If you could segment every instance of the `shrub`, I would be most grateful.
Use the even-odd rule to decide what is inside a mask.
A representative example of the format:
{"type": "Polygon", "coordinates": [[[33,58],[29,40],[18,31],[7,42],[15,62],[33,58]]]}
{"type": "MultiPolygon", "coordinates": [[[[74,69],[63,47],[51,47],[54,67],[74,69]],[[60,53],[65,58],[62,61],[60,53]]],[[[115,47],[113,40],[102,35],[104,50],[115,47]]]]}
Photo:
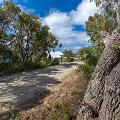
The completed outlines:
{"type": "Polygon", "coordinates": [[[92,46],[90,47],[86,47],[81,49],[78,53],[78,54],[80,58],[80,60],[84,62],[85,63],[81,65],[80,64],[78,68],[81,72],[82,70],[82,72],[85,78],[86,77],[88,79],[90,79],[91,76],[95,67],[102,52],[102,49],[100,47],[92,46]]]}
{"type": "Polygon", "coordinates": [[[73,62],[75,60],[71,57],[67,59],[67,62],[73,62]]]}
{"type": "Polygon", "coordinates": [[[60,59],[56,58],[52,60],[52,65],[59,65],[59,60],[60,59]]]}
{"type": "Polygon", "coordinates": [[[41,68],[41,64],[39,62],[35,62],[30,61],[22,63],[23,69],[26,70],[30,70],[34,69],[41,68]]]}
{"type": "Polygon", "coordinates": [[[88,79],[90,79],[94,70],[94,67],[96,66],[92,66],[85,64],[81,65],[79,65],[78,68],[83,74],[84,77],[88,79]]]}
{"type": "Polygon", "coordinates": [[[41,68],[48,67],[51,65],[52,65],[52,61],[51,60],[46,58],[42,58],[40,62],[41,66],[43,67],[41,68]]]}
{"type": "Polygon", "coordinates": [[[0,76],[4,75],[13,74],[11,73],[16,73],[26,70],[30,70],[38,68],[41,68],[41,64],[40,63],[26,62],[22,63],[18,62],[14,63],[1,63],[0,66],[0,76]]]}
{"type": "Polygon", "coordinates": [[[0,76],[9,74],[16,73],[22,71],[23,71],[23,66],[19,63],[1,63],[0,66],[0,76]]]}
{"type": "Polygon", "coordinates": [[[5,75],[12,74],[13,73],[17,73],[25,70],[26,71],[35,69],[48,67],[52,65],[58,65],[59,63],[59,61],[58,60],[54,60],[54,61],[44,58],[40,61],[38,61],[32,62],[34,61],[20,62],[18,61],[14,63],[1,63],[0,66],[0,76],[5,75]]]}

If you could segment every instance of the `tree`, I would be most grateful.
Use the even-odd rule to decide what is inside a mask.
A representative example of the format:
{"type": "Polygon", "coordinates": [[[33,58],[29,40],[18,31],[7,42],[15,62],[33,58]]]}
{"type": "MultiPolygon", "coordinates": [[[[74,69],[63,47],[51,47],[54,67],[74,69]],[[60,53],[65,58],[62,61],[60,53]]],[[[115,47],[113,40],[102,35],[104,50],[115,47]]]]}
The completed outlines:
{"type": "Polygon", "coordinates": [[[86,23],[86,29],[87,33],[90,37],[90,41],[92,44],[92,46],[91,47],[87,47],[80,49],[80,52],[79,50],[78,54],[80,58],[84,63],[84,64],[79,66],[79,68],[83,73],[85,77],[89,79],[90,78],[93,71],[97,63],[99,58],[101,55],[103,51],[105,46],[104,45],[101,39],[101,31],[105,31],[105,30],[111,34],[112,32],[116,27],[117,26],[116,21],[113,15],[112,17],[107,14],[104,13],[100,14],[95,13],[95,15],[94,16],[90,16],[87,22],[86,23]]]}
{"type": "Polygon", "coordinates": [[[21,11],[19,7],[10,2],[5,2],[3,6],[0,9],[0,55],[1,63],[7,64],[6,63],[6,61],[9,61],[9,64],[15,64],[20,63],[23,68],[25,64],[26,66],[26,63],[31,63],[31,67],[33,63],[34,64],[40,63],[41,59],[44,58],[48,59],[48,55],[50,60],[50,51],[56,49],[54,48],[58,45],[58,41],[55,37],[50,31],[49,27],[45,25],[42,25],[39,19],[39,17],[26,13],[21,11]]]}
{"type": "Polygon", "coordinates": [[[119,120],[120,116],[119,117],[120,111],[120,99],[119,95],[120,91],[120,78],[119,74],[120,70],[120,59],[119,61],[120,52],[118,48],[119,48],[120,42],[120,28],[119,19],[120,21],[119,14],[120,5],[119,7],[119,1],[115,0],[110,0],[112,1],[106,0],[96,0],[96,3],[102,5],[104,10],[106,11],[106,7],[108,7],[109,8],[107,12],[113,12],[115,11],[117,15],[117,20],[118,26],[110,34],[107,32],[105,32],[105,31],[100,34],[101,35],[101,39],[103,42],[105,47],[101,56],[94,70],[92,77],[85,94],[82,107],[79,112],[78,119],[79,120],[93,120],[97,118],[97,119],[102,120],[119,120]],[[117,9],[115,10],[112,9],[116,7],[114,6],[117,6],[117,9]]]}
{"type": "MultiPolygon", "coordinates": [[[[120,36],[118,36],[119,32],[120,32],[120,28],[117,28],[113,33],[111,36],[103,38],[103,40],[108,39],[106,40],[110,39],[108,44],[107,42],[105,46],[105,48],[103,52],[93,73],[92,78],[87,89],[86,93],[84,97],[83,104],[84,104],[81,111],[82,111],[84,115],[82,115],[86,118],[85,120],[91,117],[97,117],[101,120],[116,120],[118,116],[119,111],[119,103],[116,101],[120,99],[116,97],[118,95],[116,91],[120,91],[118,87],[117,89],[117,86],[120,86],[119,82],[118,85],[113,84],[113,87],[112,84],[110,83],[116,83],[119,79],[120,78],[119,75],[116,75],[119,71],[118,67],[119,65],[119,51],[115,49],[114,50],[114,46],[120,44],[120,36]],[[114,80],[113,77],[111,77],[115,75],[117,77],[114,80]],[[115,103],[114,104],[114,105],[111,104],[115,103]],[[111,74],[112,73],[113,73],[115,74],[111,74]],[[111,84],[111,87],[108,86],[110,86],[111,84]],[[106,96],[107,93],[107,98],[106,96]],[[118,106],[116,106],[117,104],[118,106]],[[109,99],[110,98],[112,99],[109,99]]],[[[81,118],[80,120],[82,120],[81,118]]]]}
{"type": "MultiPolygon", "coordinates": [[[[57,41],[55,37],[50,31],[49,33],[49,28],[46,26],[42,26],[40,22],[38,17],[31,15],[27,13],[21,12],[20,8],[9,2],[6,2],[3,8],[1,8],[1,13],[2,15],[2,12],[4,17],[2,22],[3,26],[3,30],[1,30],[1,34],[3,31],[5,32],[1,35],[3,39],[3,40],[1,39],[1,43],[2,41],[5,43],[3,44],[8,46],[8,42],[11,47],[11,50],[15,52],[19,58],[19,61],[23,62],[34,61],[38,58],[36,57],[42,57],[43,54],[47,56],[48,53],[50,57],[50,53],[51,49],[54,49],[58,44],[58,39],[57,41]],[[4,21],[6,22],[4,25],[4,21]]],[[[2,28],[2,26],[0,27],[2,28]]]]}
{"type": "Polygon", "coordinates": [[[67,60],[67,62],[72,62],[73,60],[72,56],[73,58],[73,53],[71,49],[69,50],[65,49],[63,53],[63,58],[64,56],[67,60]]]}
{"type": "Polygon", "coordinates": [[[37,29],[36,36],[36,42],[37,44],[36,45],[38,50],[41,51],[39,55],[39,59],[43,54],[43,56],[48,55],[48,57],[51,61],[51,57],[50,53],[52,49],[54,52],[54,48],[58,45],[58,41],[55,37],[50,31],[49,33],[49,27],[45,25],[46,26],[41,26],[41,27],[38,31],[37,29]]]}
{"type": "MultiPolygon", "coordinates": [[[[97,6],[102,5],[103,10],[108,13],[111,14],[111,12],[115,12],[116,14],[116,19],[119,26],[120,24],[120,1],[118,0],[94,0],[95,1],[97,6]]],[[[92,0],[92,1],[93,1],[93,0],[92,0]]]]}
{"type": "Polygon", "coordinates": [[[16,39],[17,39],[15,43],[15,47],[16,47],[15,49],[18,55],[19,55],[20,61],[25,62],[29,61],[31,60],[32,62],[32,58],[34,53],[34,49],[36,36],[35,36],[37,28],[38,30],[40,26],[40,25],[37,18],[36,17],[25,13],[21,13],[19,16],[18,21],[15,25],[17,31],[16,35],[16,39]]]}
{"type": "Polygon", "coordinates": [[[97,46],[102,47],[103,45],[101,38],[101,34],[100,36],[101,31],[106,31],[110,34],[111,34],[113,30],[117,27],[117,23],[115,17],[116,16],[112,16],[112,17],[109,15],[105,13],[101,14],[98,14],[96,12],[94,16],[90,16],[87,22],[86,23],[86,29],[87,33],[90,37],[91,38],[90,41],[97,46]]]}
{"type": "Polygon", "coordinates": [[[79,68],[83,73],[84,77],[88,78],[89,80],[91,76],[94,69],[97,64],[98,60],[100,57],[105,47],[101,38],[101,31],[107,31],[110,35],[115,28],[116,28],[117,24],[115,17],[116,16],[111,16],[106,13],[98,14],[96,12],[94,16],[90,16],[87,22],[86,23],[86,29],[87,33],[90,37],[91,38],[90,41],[92,44],[92,46],[91,47],[87,47],[80,49],[80,51],[78,53],[79,56],[82,62],[83,60],[84,64],[80,65],[79,64],[79,68]]]}
{"type": "Polygon", "coordinates": [[[7,2],[6,2],[4,6],[2,7],[4,8],[0,8],[0,17],[1,15],[0,22],[0,44],[2,49],[1,49],[3,60],[4,58],[4,62],[5,62],[5,58],[10,59],[8,58],[12,58],[12,54],[9,55],[10,52],[11,54],[10,46],[15,39],[15,34],[14,23],[16,22],[18,13],[20,12],[20,9],[16,6],[14,6],[14,4],[7,2]],[[7,51],[6,50],[8,51],[9,48],[9,52],[5,52],[7,51]]]}

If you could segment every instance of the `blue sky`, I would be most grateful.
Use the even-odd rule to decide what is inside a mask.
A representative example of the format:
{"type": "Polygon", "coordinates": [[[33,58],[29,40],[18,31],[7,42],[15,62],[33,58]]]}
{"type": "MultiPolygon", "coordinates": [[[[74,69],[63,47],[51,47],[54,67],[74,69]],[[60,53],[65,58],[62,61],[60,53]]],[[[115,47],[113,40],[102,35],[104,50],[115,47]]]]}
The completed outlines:
{"type": "Polygon", "coordinates": [[[36,13],[38,13],[42,16],[44,16],[48,14],[50,10],[51,11],[53,9],[59,10],[63,12],[67,12],[71,11],[71,10],[76,8],[76,6],[82,1],[80,0],[38,0],[32,1],[34,0],[27,0],[29,1],[25,0],[20,0],[16,2],[18,2],[18,3],[23,5],[27,7],[28,8],[30,8],[35,9],[36,13]]]}
{"type": "MultiPolygon", "coordinates": [[[[51,31],[56,37],[59,41],[59,42],[63,44],[63,48],[61,49],[71,49],[75,51],[82,47],[90,45],[91,44],[87,41],[90,39],[85,30],[85,23],[87,20],[89,16],[93,15],[96,11],[95,3],[94,2],[90,2],[90,0],[11,0],[11,1],[20,6],[22,10],[39,16],[42,23],[47,25],[49,26],[51,31]]],[[[4,2],[2,1],[4,0],[0,0],[0,3],[4,2]]]]}

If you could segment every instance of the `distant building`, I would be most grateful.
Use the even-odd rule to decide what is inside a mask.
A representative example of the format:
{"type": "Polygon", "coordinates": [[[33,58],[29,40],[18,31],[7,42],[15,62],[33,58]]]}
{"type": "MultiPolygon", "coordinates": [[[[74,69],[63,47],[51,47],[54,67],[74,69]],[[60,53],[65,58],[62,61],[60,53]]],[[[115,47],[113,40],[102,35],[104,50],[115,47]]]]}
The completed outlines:
{"type": "Polygon", "coordinates": [[[62,55],[63,57],[63,53],[59,51],[55,51],[54,53],[53,51],[50,53],[52,58],[61,58],[62,55]]]}

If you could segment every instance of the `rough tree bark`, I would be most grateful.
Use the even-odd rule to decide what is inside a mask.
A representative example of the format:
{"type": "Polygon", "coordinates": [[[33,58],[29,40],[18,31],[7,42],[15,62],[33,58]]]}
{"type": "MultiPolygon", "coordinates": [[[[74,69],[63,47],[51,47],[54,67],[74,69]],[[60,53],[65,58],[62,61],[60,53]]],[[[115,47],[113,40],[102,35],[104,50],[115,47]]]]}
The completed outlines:
{"type": "Polygon", "coordinates": [[[85,94],[82,107],[81,108],[77,117],[77,120],[91,120],[96,117],[99,120],[120,120],[116,117],[120,110],[120,69],[120,63],[119,56],[120,58],[119,51],[114,48],[119,45],[120,45],[120,27],[118,27],[113,31],[112,35],[106,34],[102,34],[103,41],[105,45],[105,48],[102,54],[94,71],[91,82],[90,82],[85,94]]]}
{"type": "Polygon", "coordinates": [[[118,120],[118,119],[120,120],[120,62],[111,72],[106,78],[105,81],[105,88],[103,98],[103,102],[101,108],[99,112],[99,119],[102,120],[118,120]]]}

